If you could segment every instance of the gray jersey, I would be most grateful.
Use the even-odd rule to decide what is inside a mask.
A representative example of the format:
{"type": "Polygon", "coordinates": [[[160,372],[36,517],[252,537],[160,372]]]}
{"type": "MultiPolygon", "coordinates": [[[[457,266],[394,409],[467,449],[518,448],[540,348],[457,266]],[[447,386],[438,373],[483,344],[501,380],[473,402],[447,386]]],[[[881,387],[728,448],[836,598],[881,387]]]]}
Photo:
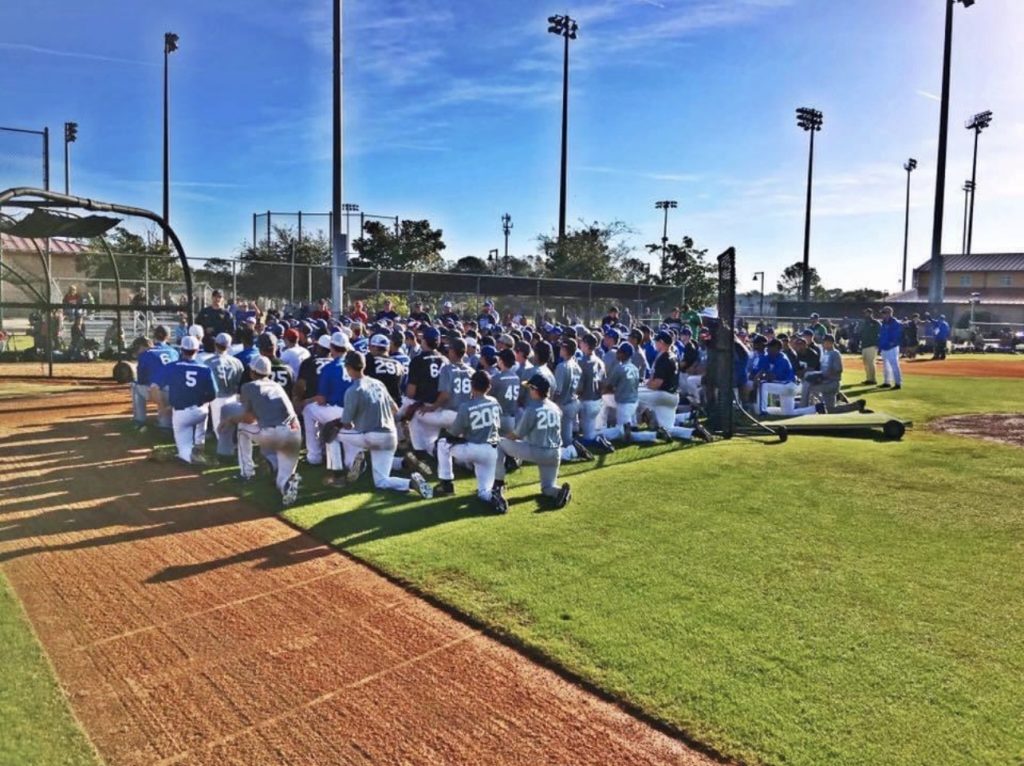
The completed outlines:
{"type": "Polygon", "coordinates": [[[602,391],[606,376],[604,363],[595,354],[583,357],[580,363],[581,374],[580,383],[580,401],[595,401],[601,399],[602,391]]]}
{"type": "Polygon", "coordinates": [[[609,349],[602,349],[600,353],[602,361],[606,370],[606,374],[610,375],[612,370],[619,364],[617,354],[616,347],[609,349]]]}
{"type": "Polygon", "coordinates": [[[517,405],[522,384],[516,372],[510,369],[499,373],[491,379],[491,394],[497,401],[501,408],[503,416],[516,417],[517,405]]]}
{"type": "Polygon", "coordinates": [[[515,431],[518,436],[529,445],[544,449],[561,449],[561,411],[555,404],[548,399],[538,401],[531,399],[518,422],[515,431]]]}
{"type": "Polygon", "coordinates": [[[291,423],[297,418],[293,406],[284,389],[280,384],[268,378],[262,378],[244,384],[241,388],[240,401],[245,412],[253,414],[256,418],[257,423],[261,429],[268,429],[291,423]]]}
{"type": "Polygon", "coordinates": [[[490,396],[485,396],[462,403],[459,407],[455,422],[448,430],[454,435],[464,437],[469,443],[497,445],[501,413],[501,409],[497,401],[490,396]]]}
{"type": "Polygon", "coordinates": [[[527,361],[527,362],[521,364],[517,364],[515,371],[521,383],[526,383],[535,372],[535,366],[527,361]]]}
{"type": "Polygon", "coordinates": [[[395,403],[383,383],[373,378],[363,377],[353,381],[344,395],[344,421],[353,424],[354,430],[361,432],[396,432],[393,412],[395,403]]]}
{"type": "Polygon", "coordinates": [[[238,393],[244,371],[242,362],[229,354],[217,354],[206,362],[207,366],[212,370],[218,397],[228,397],[238,393]]]}
{"type": "Polygon", "coordinates": [[[458,410],[459,406],[470,399],[471,391],[471,379],[473,371],[469,366],[463,363],[448,363],[440,369],[438,387],[439,392],[447,393],[448,397],[443,409],[452,410],[458,410]]]}
{"type": "Polygon", "coordinates": [[[560,406],[568,404],[578,400],[578,394],[581,378],[581,368],[575,359],[568,359],[561,362],[555,369],[555,384],[552,395],[553,401],[560,406]]]}
{"type": "Polygon", "coordinates": [[[629,361],[624,363],[618,363],[608,376],[607,385],[613,390],[615,402],[624,404],[638,401],[639,379],[639,373],[635,365],[629,361]]]}
{"type": "Polygon", "coordinates": [[[843,371],[843,362],[840,352],[834,349],[830,351],[823,349],[821,355],[820,370],[823,374],[824,381],[835,381],[841,379],[843,371]]]}
{"type": "Polygon", "coordinates": [[[636,349],[631,360],[632,364],[636,366],[641,380],[645,380],[649,374],[649,365],[646,356],[642,350],[636,349]]]}

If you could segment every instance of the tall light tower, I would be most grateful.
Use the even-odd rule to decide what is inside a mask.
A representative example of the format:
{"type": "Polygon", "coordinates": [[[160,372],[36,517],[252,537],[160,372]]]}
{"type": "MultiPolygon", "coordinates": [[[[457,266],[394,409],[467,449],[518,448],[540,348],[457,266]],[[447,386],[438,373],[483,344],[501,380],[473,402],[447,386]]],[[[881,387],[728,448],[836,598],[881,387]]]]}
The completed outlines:
{"type": "Polygon", "coordinates": [[[501,218],[504,237],[504,259],[506,264],[508,263],[509,253],[509,239],[513,226],[511,215],[506,212],[501,218]]]}
{"type": "Polygon", "coordinates": [[[821,131],[823,124],[823,116],[822,112],[812,108],[800,108],[796,110],[798,126],[810,134],[810,141],[808,173],[803,262],[803,269],[801,291],[801,298],[803,302],[810,302],[810,267],[809,260],[813,174],[814,152],[814,139],[815,133],[821,131]]]}
{"type": "MultiPolygon", "coordinates": [[[[169,195],[169,68],[168,64],[170,54],[178,50],[179,35],[169,32],[164,34],[164,67],[163,90],[163,206],[162,211],[165,225],[169,225],[170,204],[169,195]]],[[[169,251],[169,241],[167,229],[163,230],[163,247],[169,251]]]]}
{"type": "Polygon", "coordinates": [[[965,198],[962,241],[962,254],[967,254],[968,223],[969,206],[972,193],[974,189],[974,183],[970,180],[966,180],[962,188],[965,193],[965,198]]]}
{"type": "Polygon", "coordinates": [[[917,159],[911,158],[903,165],[904,169],[907,173],[905,231],[903,261],[901,284],[901,291],[906,291],[906,281],[908,261],[909,231],[910,188],[911,182],[911,174],[917,167],[917,159]]]}
{"type": "Polygon", "coordinates": [[[972,254],[974,213],[975,205],[977,182],[978,145],[981,132],[990,126],[993,115],[991,111],[987,111],[977,114],[966,123],[966,129],[974,131],[974,143],[969,214],[965,254],[972,254]]]}
{"type": "Polygon", "coordinates": [[[343,0],[332,0],[333,10],[333,38],[332,97],[333,101],[332,158],[332,268],[331,295],[332,303],[336,310],[340,310],[343,304],[343,287],[348,265],[348,237],[342,226],[344,173],[343,168],[344,156],[343,133],[343,59],[342,51],[343,33],[343,0]]]}
{"type": "Polygon", "coordinates": [[[70,195],[70,144],[76,142],[78,131],[78,124],[75,122],[65,122],[64,127],[64,159],[65,181],[65,194],[70,195]]]}
{"type": "Polygon", "coordinates": [[[951,71],[953,20],[954,5],[958,2],[969,8],[974,4],[976,0],[946,0],[945,34],[939,132],[938,151],[936,167],[936,185],[929,290],[929,303],[935,312],[941,311],[941,305],[944,299],[945,277],[942,250],[942,231],[944,219],[944,212],[951,71]]]}
{"type": "Polygon", "coordinates": [[[671,209],[676,209],[678,205],[677,201],[671,200],[656,201],[656,209],[664,211],[662,245],[662,253],[661,274],[665,274],[667,262],[667,250],[668,238],[667,234],[668,212],[671,209]]]}
{"type": "Polygon", "coordinates": [[[569,41],[577,39],[578,23],[567,15],[555,15],[548,18],[549,25],[548,32],[564,37],[563,89],[562,112],[561,147],[560,199],[558,240],[560,244],[565,239],[567,192],[567,144],[569,65],[569,41]]]}

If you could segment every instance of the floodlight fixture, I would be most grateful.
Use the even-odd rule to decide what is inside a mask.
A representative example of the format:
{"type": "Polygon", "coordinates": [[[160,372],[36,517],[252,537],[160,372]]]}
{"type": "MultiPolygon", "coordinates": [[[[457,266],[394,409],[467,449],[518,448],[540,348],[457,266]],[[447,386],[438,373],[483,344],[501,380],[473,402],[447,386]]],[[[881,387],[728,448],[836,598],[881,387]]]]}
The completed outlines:
{"type": "Polygon", "coordinates": [[[909,173],[915,170],[918,166],[918,162],[915,158],[910,158],[904,165],[904,169],[909,173]]]}
{"type": "Polygon", "coordinates": [[[179,47],[178,43],[180,38],[178,34],[169,32],[164,35],[165,41],[165,53],[171,53],[177,51],[179,47]]]}
{"type": "Polygon", "coordinates": [[[796,110],[798,126],[807,131],[821,131],[823,123],[823,113],[817,109],[811,108],[800,108],[796,110]]]}
{"type": "Polygon", "coordinates": [[[806,107],[796,109],[798,127],[809,133],[810,139],[807,185],[807,193],[802,273],[801,298],[804,303],[808,302],[810,298],[810,267],[809,263],[811,220],[814,150],[814,133],[821,131],[823,124],[823,113],[817,109],[806,107]]]}
{"type": "Polygon", "coordinates": [[[563,79],[562,110],[560,188],[558,241],[560,245],[564,240],[566,227],[568,143],[568,99],[569,77],[569,41],[577,39],[578,23],[567,15],[553,15],[548,18],[548,32],[564,38],[563,79]]]}
{"type": "Polygon", "coordinates": [[[990,127],[993,116],[992,110],[976,114],[964,124],[967,130],[974,130],[979,132],[990,127]]]}

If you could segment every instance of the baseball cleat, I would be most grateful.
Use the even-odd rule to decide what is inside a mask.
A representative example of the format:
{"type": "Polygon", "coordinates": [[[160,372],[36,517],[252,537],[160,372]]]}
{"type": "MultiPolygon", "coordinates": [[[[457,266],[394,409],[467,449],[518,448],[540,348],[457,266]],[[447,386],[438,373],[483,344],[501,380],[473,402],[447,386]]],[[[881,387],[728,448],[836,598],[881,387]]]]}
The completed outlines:
{"type": "Polygon", "coordinates": [[[297,500],[299,485],[299,477],[296,475],[292,475],[289,479],[282,494],[282,502],[284,507],[288,507],[294,504],[297,500]]]}
{"type": "Polygon", "coordinates": [[[867,404],[866,400],[862,399],[859,399],[851,403],[853,406],[857,407],[858,411],[862,413],[864,412],[867,404]]]}
{"type": "Polygon", "coordinates": [[[555,509],[563,509],[572,499],[572,495],[570,486],[568,483],[564,483],[560,489],[555,502],[555,509]]]}
{"type": "Polygon", "coordinates": [[[327,488],[341,488],[347,486],[347,480],[344,474],[340,473],[329,473],[323,478],[322,485],[327,488]]]}
{"type": "Polygon", "coordinates": [[[815,403],[815,409],[817,414],[827,414],[827,410],[825,404],[821,402],[815,403]]]}
{"type": "Polygon", "coordinates": [[[240,483],[246,483],[254,481],[254,476],[239,473],[232,477],[232,481],[240,483]]]}
{"type": "Polygon", "coordinates": [[[594,460],[594,455],[585,447],[581,441],[577,439],[572,442],[572,446],[576,451],[578,456],[581,460],[590,461],[594,460]]]}
{"type": "Polygon", "coordinates": [[[613,453],[616,451],[614,445],[607,438],[603,436],[597,437],[597,441],[607,454],[613,453]]]}
{"type": "Polygon", "coordinates": [[[365,464],[365,451],[360,450],[353,459],[352,463],[347,472],[346,480],[350,483],[357,481],[361,475],[365,464]]]}
{"type": "Polygon", "coordinates": [[[433,469],[413,451],[408,451],[403,458],[403,463],[406,469],[414,473],[418,472],[426,476],[433,475],[433,469]]]}
{"type": "Polygon", "coordinates": [[[667,442],[672,441],[672,437],[666,429],[662,427],[658,427],[656,430],[656,435],[658,439],[667,442]]]}
{"type": "Polygon", "coordinates": [[[896,384],[891,388],[894,390],[900,390],[902,387],[902,385],[900,384],[896,384]]]}
{"type": "Polygon", "coordinates": [[[693,435],[697,438],[707,443],[712,443],[713,437],[703,425],[697,423],[693,430],[693,435]]]}
{"type": "Polygon", "coordinates": [[[498,514],[508,514],[508,503],[500,489],[492,490],[492,493],[490,503],[498,514]]]}
{"type": "Polygon", "coordinates": [[[506,455],[505,460],[505,467],[506,473],[510,473],[518,470],[521,465],[521,461],[518,459],[510,455],[506,455]]]}
{"type": "Polygon", "coordinates": [[[321,436],[325,444],[335,441],[337,436],[341,429],[342,424],[340,420],[334,420],[321,425],[321,436]]]}
{"type": "Polygon", "coordinates": [[[191,464],[202,466],[208,465],[208,461],[200,446],[193,449],[191,456],[191,464]]]}
{"type": "Polygon", "coordinates": [[[887,383],[883,383],[878,386],[880,388],[890,388],[892,387],[891,384],[887,383]]]}
{"type": "Polygon", "coordinates": [[[441,480],[434,488],[434,496],[450,496],[457,493],[451,480],[441,480]]]}
{"type": "Polygon", "coordinates": [[[431,499],[433,496],[433,490],[422,474],[417,472],[412,474],[411,481],[412,489],[418,494],[425,499],[431,499]]]}

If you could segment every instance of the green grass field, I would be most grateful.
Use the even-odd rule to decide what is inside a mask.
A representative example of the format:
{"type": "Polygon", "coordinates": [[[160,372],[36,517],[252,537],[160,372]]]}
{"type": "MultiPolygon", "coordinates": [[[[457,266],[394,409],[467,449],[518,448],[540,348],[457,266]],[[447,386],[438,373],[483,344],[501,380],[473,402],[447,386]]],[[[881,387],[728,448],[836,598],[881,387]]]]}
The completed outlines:
{"type": "Polygon", "coordinates": [[[1024,410],[1023,382],[914,376],[902,391],[869,395],[870,406],[914,421],[918,429],[898,444],[859,438],[795,436],[783,446],[741,440],[709,446],[620,450],[600,468],[569,466],[576,500],[564,513],[539,513],[532,469],[512,474],[512,511],[507,517],[484,516],[472,501],[472,479],[458,482],[460,497],[425,502],[364,492],[325,499],[317,492],[286,514],[290,520],[474,617],[723,752],[751,763],[830,764],[1008,764],[1024,759],[1024,637],[1024,568],[1021,564],[1024,457],[1019,449],[926,432],[922,425],[935,416],[962,412],[1024,410]]]}
{"type": "Polygon", "coordinates": [[[90,766],[98,764],[99,760],[70,713],[65,699],[53,680],[52,672],[5,577],[0,573],[0,764],[7,766],[90,766]]]}

